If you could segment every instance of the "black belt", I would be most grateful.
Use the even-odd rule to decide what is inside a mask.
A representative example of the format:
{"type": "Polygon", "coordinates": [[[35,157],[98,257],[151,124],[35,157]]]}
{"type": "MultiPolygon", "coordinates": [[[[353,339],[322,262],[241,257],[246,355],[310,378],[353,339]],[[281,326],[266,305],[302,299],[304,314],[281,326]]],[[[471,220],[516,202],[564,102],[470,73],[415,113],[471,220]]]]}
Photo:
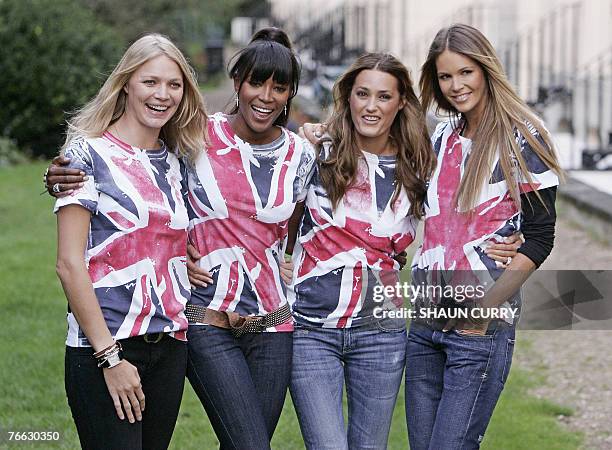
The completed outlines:
{"type": "Polygon", "coordinates": [[[156,344],[160,342],[165,336],[169,336],[169,334],[165,332],[158,332],[156,333],[150,333],[142,335],[132,336],[121,340],[121,341],[128,340],[141,340],[149,344],[156,344]]]}

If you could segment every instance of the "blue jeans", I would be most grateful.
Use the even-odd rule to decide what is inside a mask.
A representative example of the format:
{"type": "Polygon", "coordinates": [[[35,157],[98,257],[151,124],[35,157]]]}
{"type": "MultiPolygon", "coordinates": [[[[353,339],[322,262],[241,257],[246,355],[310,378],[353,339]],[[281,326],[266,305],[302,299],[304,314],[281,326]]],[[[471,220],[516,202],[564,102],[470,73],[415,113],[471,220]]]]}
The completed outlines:
{"type": "Polygon", "coordinates": [[[412,323],[408,335],[406,358],[406,384],[405,388],[406,416],[411,450],[455,450],[478,449],[508,375],[514,350],[515,328],[503,324],[483,336],[466,336],[453,330],[448,332],[437,331],[421,323],[412,323]]]}
{"type": "Polygon", "coordinates": [[[378,323],[365,327],[338,329],[296,327],[294,333],[293,366],[290,390],[297,414],[305,444],[308,449],[324,450],[361,449],[385,449],[394,408],[404,368],[406,341],[405,320],[384,319],[378,323]],[[342,404],[344,383],[346,387],[348,406],[348,430],[345,429],[342,404]]]}
{"type": "Polygon", "coordinates": [[[248,333],[238,338],[234,338],[230,331],[209,325],[190,325],[188,333],[188,362],[187,375],[190,382],[205,409],[222,449],[255,450],[270,449],[270,442],[282,411],[291,374],[292,348],[292,332],[256,333],[248,333]]]}
{"type": "Polygon", "coordinates": [[[187,344],[166,335],[159,343],[146,343],[141,336],[121,340],[124,358],[137,368],[146,400],[146,407],[143,413],[143,419],[132,424],[126,419],[120,420],[117,415],[103,375],[103,369],[98,368],[91,347],[66,347],[65,362],[65,385],[68,401],[79,436],[81,448],[87,450],[120,450],[131,449],[162,450],[168,448],[178,415],[184,386],[187,355],[187,344]]]}

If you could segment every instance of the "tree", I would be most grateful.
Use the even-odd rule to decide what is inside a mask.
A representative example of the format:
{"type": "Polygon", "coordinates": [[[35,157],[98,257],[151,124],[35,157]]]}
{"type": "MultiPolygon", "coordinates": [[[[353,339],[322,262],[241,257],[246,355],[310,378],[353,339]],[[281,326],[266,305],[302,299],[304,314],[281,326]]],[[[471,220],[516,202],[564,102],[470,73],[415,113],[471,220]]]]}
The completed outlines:
{"type": "MultiPolygon", "coordinates": [[[[112,27],[127,42],[131,42],[146,32],[156,32],[164,34],[171,38],[189,58],[191,62],[200,73],[205,72],[201,59],[207,39],[212,29],[222,29],[228,32],[231,20],[239,11],[245,2],[244,0],[131,0],[127,7],[125,0],[81,0],[94,14],[99,21],[112,27]]],[[[248,4],[266,4],[266,0],[248,0],[248,4]]]]}
{"type": "Polygon", "coordinates": [[[34,154],[50,156],[56,152],[63,139],[66,113],[85,103],[98,89],[120,55],[123,42],[110,28],[99,24],[90,10],[75,0],[0,0],[0,103],[0,135],[15,139],[21,148],[30,148],[34,154]]]}

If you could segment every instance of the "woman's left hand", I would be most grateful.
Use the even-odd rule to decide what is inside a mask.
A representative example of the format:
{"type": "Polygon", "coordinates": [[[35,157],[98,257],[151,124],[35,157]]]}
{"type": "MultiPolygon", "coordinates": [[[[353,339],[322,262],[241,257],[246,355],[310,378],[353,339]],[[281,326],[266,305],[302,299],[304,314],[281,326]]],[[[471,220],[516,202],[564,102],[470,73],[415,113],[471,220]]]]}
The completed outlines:
{"type": "Polygon", "coordinates": [[[63,156],[56,156],[45,172],[43,179],[48,193],[52,196],[59,198],[66,197],[84,185],[88,178],[82,170],[78,169],[73,169],[65,167],[70,163],[70,159],[63,156]]]}
{"type": "Polygon", "coordinates": [[[521,233],[518,232],[510,236],[504,238],[504,243],[489,242],[487,247],[484,251],[487,256],[496,261],[498,267],[502,268],[506,268],[517,254],[517,251],[523,242],[521,233]]]}

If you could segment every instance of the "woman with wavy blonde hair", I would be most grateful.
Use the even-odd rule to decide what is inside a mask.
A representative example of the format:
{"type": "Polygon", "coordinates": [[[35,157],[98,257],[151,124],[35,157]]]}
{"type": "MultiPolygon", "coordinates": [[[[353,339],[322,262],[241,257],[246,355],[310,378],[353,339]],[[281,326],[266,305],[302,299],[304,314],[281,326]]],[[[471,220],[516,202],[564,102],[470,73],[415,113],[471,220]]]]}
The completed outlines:
{"type": "Polygon", "coordinates": [[[68,300],[68,331],[65,360],[65,384],[67,396],[82,447],[86,449],[164,449],[168,447],[177,417],[183,391],[187,360],[186,333],[188,326],[185,310],[190,288],[185,264],[188,221],[185,166],[179,159],[180,154],[190,156],[204,145],[205,109],[192,72],[180,51],[164,36],[147,34],[130,46],[96,96],[70,119],[64,153],[70,160],[69,170],[78,169],[88,177],[81,185],[69,190],[55,204],[58,228],[57,272],[68,300]]]}
{"type": "Polygon", "coordinates": [[[174,115],[161,128],[159,136],[171,150],[175,150],[179,156],[186,156],[193,160],[198,151],[202,149],[206,130],[206,114],[202,97],[193,70],[180,50],[165,36],[158,34],[148,34],[135,41],[127,50],[93,99],[77,111],[68,122],[67,135],[63,150],[77,137],[99,137],[124,114],[127,105],[128,93],[126,86],[134,73],[145,63],[159,56],[165,56],[177,64],[183,76],[184,84],[182,98],[174,115]]]}
{"type": "Polygon", "coordinates": [[[515,328],[521,305],[520,286],[549,255],[554,242],[556,188],[562,173],[556,158],[551,138],[539,119],[515,93],[491,44],[481,32],[469,25],[457,24],[440,30],[432,42],[419,79],[424,110],[434,106],[448,113],[450,119],[439,124],[431,138],[438,164],[429,185],[425,214],[424,242],[415,255],[412,266],[412,278],[415,285],[440,286],[449,296],[422,295],[417,304],[417,318],[412,321],[408,336],[406,374],[406,412],[411,450],[479,448],[495,406],[508,376],[514,348],[515,328]],[[525,239],[516,256],[501,268],[490,255],[490,245],[520,231],[525,239]],[[483,295],[459,296],[459,287],[462,293],[468,288],[483,295]],[[438,315],[421,320],[421,311],[435,311],[438,315]]]}
{"type": "Polygon", "coordinates": [[[394,258],[405,250],[415,238],[417,223],[422,214],[428,180],[436,164],[425,125],[425,117],[413,89],[408,71],[394,56],[384,53],[367,53],[358,58],[334,85],[334,107],[328,127],[328,136],[320,149],[318,165],[308,189],[303,216],[293,254],[295,268],[290,296],[295,322],[292,377],[290,389],[305,443],[308,449],[386,448],[392,415],[403,372],[406,343],[406,319],[387,317],[389,311],[403,305],[398,297],[381,295],[385,288],[394,289],[399,281],[399,264],[394,258]],[[345,385],[348,403],[348,430],[345,430],[342,401],[345,385]]]}

